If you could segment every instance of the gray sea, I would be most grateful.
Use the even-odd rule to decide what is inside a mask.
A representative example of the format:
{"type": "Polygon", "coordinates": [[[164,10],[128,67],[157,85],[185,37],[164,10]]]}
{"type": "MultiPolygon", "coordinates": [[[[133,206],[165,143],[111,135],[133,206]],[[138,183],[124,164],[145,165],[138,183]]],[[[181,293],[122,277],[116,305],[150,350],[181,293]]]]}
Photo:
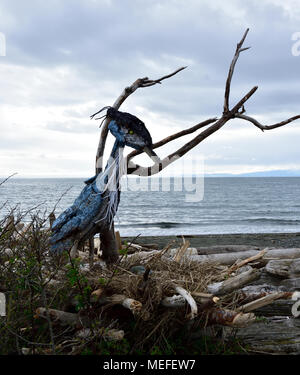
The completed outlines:
{"type": "MultiPolygon", "coordinates": [[[[116,229],[120,231],[121,236],[151,235],[155,236],[164,235],[210,234],[233,233],[300,232],[300,178],[296,177],[232,177],[212,177],[203,179],[204,196],[202,200],[194,201],[187,201],[186,197],[187,191],[175,191],[174,186],[178,184],[177,178],[167,181],[163,178],[152,179],[152,190],[147,186],[149,179],[143,179],[140,191],[133,191],[128,188],[121,193],[121,201],[115,223],[116,229]],[[166,183],[170,183],[168,191],[164,191],[166,183]]],[[[21,209],[25,210],[38,206],[36,210],[51,212],[56,204],[56,216],[71,205],[84,186],[83,179],[77,178],[56,178],[30,179],[12,178],[0,187],[0,207],[7,202],[0,212],[1,217],[5,214],[9,207],[20,205],[21,209]]]]}

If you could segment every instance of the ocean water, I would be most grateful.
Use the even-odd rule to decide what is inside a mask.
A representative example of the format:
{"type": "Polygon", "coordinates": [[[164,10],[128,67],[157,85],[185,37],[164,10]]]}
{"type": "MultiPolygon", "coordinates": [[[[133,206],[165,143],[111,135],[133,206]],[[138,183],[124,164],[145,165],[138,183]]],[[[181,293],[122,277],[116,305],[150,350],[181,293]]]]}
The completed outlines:
{"type": "MultiPolygon", "coordinates": [[[[203,199],[195,202],[186,200],[187,191],[174,191],[174,185],[178,184],[178,179],[171,179],[168,191],[163,191],[166,180],[157,178],[152,180],[152,192],[149,188],[149,179],[143,179],[139,191],[133,191],[129,188],[121,193],[121,201],[115,223],[116,229],[120,231],[121,236],[171,235],[238,233],[289,232],[300,232],[300,178],[294,177],[269,177],[249,178],[243,177],[225,178],[217,177],[215,178],[205,178],[203,182],[204,192],[203,199]]],[[[19,204],[22,210],[27,210],[37,206],[36,210],[50,212],[56,204],[56,216],[71,205],[83,187],[83,179],[76,178],[28,179],[12,178],[0,187],[0,207],[6,202],[5,207],[0,210],[0,215],[3,216],[9,208],[19,204]]]]}

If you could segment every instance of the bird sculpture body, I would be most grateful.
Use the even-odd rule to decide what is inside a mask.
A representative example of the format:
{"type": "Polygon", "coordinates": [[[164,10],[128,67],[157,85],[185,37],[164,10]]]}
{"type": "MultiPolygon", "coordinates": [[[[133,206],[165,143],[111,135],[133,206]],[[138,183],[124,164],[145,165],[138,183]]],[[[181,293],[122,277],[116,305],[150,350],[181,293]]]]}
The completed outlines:
{"type": "Polygon", "coordinates": [[[114,144],[111,154],[104,171],[86,181],[85,186],[71,207],[67,208],[52,224],[52,234],[50,240],[52,253],[59,253],[70,250],[76,240],[80,242],[84,241],[95,234],[111,227],[115,215],[117,211],[120,200],[120,180],[126,169],[123,157],[123,151],[125,146],[131,147],[137,150],[144,150],[150,157],[157,156],[152,149],[152,138],[144,123],[136,117],[128,113],[118,111],[112,107],[105,107],[101,111],[108,108],[106,115],[109,121],[108,129],[115,138],[114,144]]]}

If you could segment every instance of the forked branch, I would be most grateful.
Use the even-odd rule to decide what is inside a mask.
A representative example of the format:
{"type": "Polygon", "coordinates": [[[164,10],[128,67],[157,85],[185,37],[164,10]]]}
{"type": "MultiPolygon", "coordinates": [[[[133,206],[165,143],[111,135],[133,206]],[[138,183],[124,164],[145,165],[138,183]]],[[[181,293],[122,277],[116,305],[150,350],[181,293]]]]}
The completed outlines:
{"type": "Polygon", "coordinates": [[[263,125],[254,118],[243,114],[238,114],[234,117],[239,118],[248,121],[252,123],[257,127],[263,131],[266,130],[270,130],[283,126],[300,118],[300,115],[297,115],[290,118],[281,122],[271,125],[263,125]]]}
{"type": "Polygon", "coordinates": [[[248,27],[241,40],[237,45],[236,49],[235,54],[231,63],[229,70],[225,88],[224,107],[224,113],[228,112],[229,110],[229,101],[231,82],[234,71],[235,66],[241,52],[242,52],[250,48],[250,47],[245,48],[241,48],[244,42],[249,31],[248,27]]]}
{"type": "MultiPolygon", "coordinates": [[[[158,142],[154,143],[152,148],[155,149],[161,147],[166,144],[170,142],[186,135],[191,134],[196,131],[212,123],[217,121],[217,118],[211,118],[193,126],[193,127],[184,130],[169,136],[158,142]]],[[[142,151],[134,150],[127,156],[127,160],[129,160],[138,155],[144,152],[142,151]]]]}

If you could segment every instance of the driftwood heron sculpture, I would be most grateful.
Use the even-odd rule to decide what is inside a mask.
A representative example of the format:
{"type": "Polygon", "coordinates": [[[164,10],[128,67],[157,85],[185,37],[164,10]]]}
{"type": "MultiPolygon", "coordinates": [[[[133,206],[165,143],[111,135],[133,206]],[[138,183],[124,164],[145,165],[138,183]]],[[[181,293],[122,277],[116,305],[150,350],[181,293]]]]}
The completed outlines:
{"type": "Polygon", "coordinates": [[[237,61],[241,53],[249,49],[251,47],[242,47],[250,29],[247,29],[242,38],[237,44],[235,52],[228,71],[225,87],[223,111],[220,117],[209,118],[191,127],[172,134],[152,145],[151,137],[143,123],[134,116],[118,111],[123,102],[139,88],[147,88],[159,84],[164,80],[172,77],[187,67],[182,67],[173,72],[158,79],[152,80],[146,77],[138,79],[125,89],[117,99],[112,107],[106,107],[101,110],[108,109],[106,119],[103,125],[96,157],[96,176],[87,181],[87,185],[71,207],[64,212],[53,224],[53,234],[51,240],[53,252],[59,252],[68,247],[75,241],[84,241],[97,233],[101,233],[101,243],[103,254],[105,253],[104,259],[108,262],[117,260],[118,256],[113,225],[113,217],[117,210],[120,197],[118,184],[125,164],[127,169],[127,174],[133,174],[139,176],[151,176],[158,173],[169,165],[185,155],[203,141],[219,130],[232,120],[243,120],[249,122],[262,131],[275,129],[286,125],[300,118],[299,114],[283,121],[269,125],[261,124],[257,119],[246,114],[245,105],[257,90],[259,86],[255,86],[244,95],[235,105],[231,106],[229,102],[231,89],[231,83],[237,61]],[[157,157],[153,150],[175,140],[204,128],[208,127],[195,136],[181,147],[162,159],[157,157]],[[111,154],[112,158],[116,157],[113,163],[109,162],[103,172],[102,163],[106,139],[109,130],[115,136],[116,140],[111,154]],[[144,167],[134,163],[131,159],[144,151],[148,153],[155,164],[150,167],[144,167]],[[135,148],[127,157],[126,162],[122,162],[122,151],[125,145],[135,148]],[[116,177],[117,193],[109,190],[111,172],[116,177]],[[121,170],[117,166],[122,166],[121,170]]]}
{"type": "Polygon", "coordinates": [[[92,118],[103,110],[107,110],[105,117],[109,119],[108,129],[115,138],[115,141],[108,161],[105,170],[86,181],[85,186],[78,197],[74,202],[72,206],[65,210],[54,222],[52,226],[52,235],[50,240],[51,246],[51,251],[55,253],[61,253],[66,250],[70,250],[74,244],[82,243],[86,240],[102,230],[106,229],[111,227],[115,215],[117,211],[120,199],[120,179],[125,172],[126,166],[123,159],[123,150],[126,145],[138,151],[145,151],[155,162],[158,158],[152,148],[152,138],[144,123],[135,116],[128,113],[118,111],[112,107],[105,107],[90,117],[92,118]]]}

